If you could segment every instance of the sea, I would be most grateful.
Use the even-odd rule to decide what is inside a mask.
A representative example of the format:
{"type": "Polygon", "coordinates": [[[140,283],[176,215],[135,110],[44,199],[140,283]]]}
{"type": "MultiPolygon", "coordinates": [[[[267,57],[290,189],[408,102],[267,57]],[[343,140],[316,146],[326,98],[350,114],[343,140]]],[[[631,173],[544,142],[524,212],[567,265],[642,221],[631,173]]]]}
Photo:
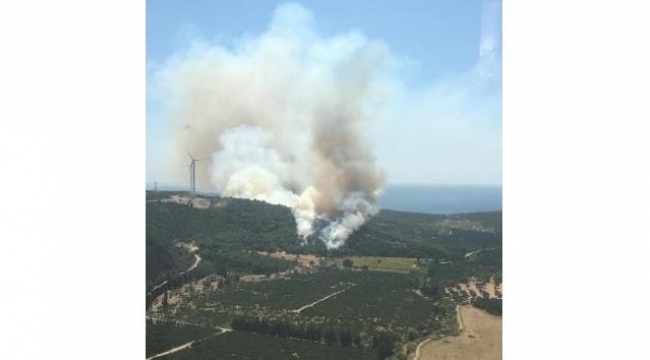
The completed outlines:
{"type": "Polygon", "coordinates": [[[410,212],[437,214],[451,214],[502,210],[502,187],[497,185],[410,185],[388,184],[378,201],[381,209],[386,209],[410,212]]]}

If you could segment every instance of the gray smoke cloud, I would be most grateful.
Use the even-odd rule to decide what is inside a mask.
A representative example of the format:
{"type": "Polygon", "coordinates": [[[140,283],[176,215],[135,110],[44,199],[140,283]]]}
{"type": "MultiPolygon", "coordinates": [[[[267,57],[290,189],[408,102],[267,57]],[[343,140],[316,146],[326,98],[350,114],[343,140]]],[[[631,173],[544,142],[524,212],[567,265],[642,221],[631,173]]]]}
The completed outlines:
{"type": "Polygon", "coordinates": [[[358,32],[349,32],[330,37],[321,37],[314,30],[314,20],[310,12],[299,5],[290,3],[278,6],[267,31],[256,37],[242,37],[229,46],[211,42],[195,42],[188,50],[175,54],[157,72],[153,83],[157,94],[164,102],[171,124],[173,142],[170,163],[174,174],[187,174],[186,148],[196,157],[211,160],[197,165],[197,181],[202,185],[208,185],[226,196],[255,199],[290,207],[296,219],[298,234],[305,238],[315,233],[315,220],[327,223],[318,233],[330,248],[338,247],[357,229],[379,211],[376,202],[385,181],[367,137],[367,127],[387,93],[387,83],[380,74],[387,60],[388,50],[382,42],[368,39],[358,32]]]}

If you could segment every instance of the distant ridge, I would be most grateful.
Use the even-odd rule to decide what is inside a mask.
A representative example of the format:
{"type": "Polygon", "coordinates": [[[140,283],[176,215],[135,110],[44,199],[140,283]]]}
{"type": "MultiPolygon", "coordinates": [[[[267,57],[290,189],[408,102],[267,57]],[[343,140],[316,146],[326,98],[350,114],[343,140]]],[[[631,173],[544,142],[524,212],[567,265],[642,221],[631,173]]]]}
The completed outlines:
{"type": "MultiPolygon", "coordinates": [[[[389,184],[384,188],[384,192],[378,202],[381,209],[418,213],[435,214],[455,214],[498,211],[502,211],[502,187],[498,185],[423,185],[389,184]]],[[[175,191],[190,192],[189,184],[185,185],[168,183],[158,183],[157,191],[175,191]]],[[[211,188],[197,188],[197,194],[208,196],[220,195],[211,188]]],[[[153,190],[156,186],[153,182],[146,182],[146,190],[153,190]]]]}

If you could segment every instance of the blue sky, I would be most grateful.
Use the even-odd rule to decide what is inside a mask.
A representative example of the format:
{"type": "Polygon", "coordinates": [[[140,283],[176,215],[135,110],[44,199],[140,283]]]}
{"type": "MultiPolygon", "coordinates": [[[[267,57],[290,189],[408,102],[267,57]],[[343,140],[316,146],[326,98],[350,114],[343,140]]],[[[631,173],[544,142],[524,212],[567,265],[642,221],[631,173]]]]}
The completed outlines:
{"type": "MultiPolygon", "coordinates": [[[[387,171],[389,183],[450,184],[501,184],[501,58],[500,54],[501,20],[500,2],[495,0],[431,1],[351,1],[330,0],[297,2],[313,13],[315,32],[324,37],[356,30],[368,38],[383,41],[398,65],[391,70],[399,89],[399,94],[387,106],[386,114],[376,121],[370,130],[379,165],[387,171]]],[[[255,37],[267,29],[276,8],[283,1],[152,1],[147,2],[147,81],[174,53],[186,48],[197,39],[223,44],[232,44],[243,38],[255,37]]],[[[162,170],[168,123],[160,103],[147,94],[147,181],[165,181],[162,170]]]]}

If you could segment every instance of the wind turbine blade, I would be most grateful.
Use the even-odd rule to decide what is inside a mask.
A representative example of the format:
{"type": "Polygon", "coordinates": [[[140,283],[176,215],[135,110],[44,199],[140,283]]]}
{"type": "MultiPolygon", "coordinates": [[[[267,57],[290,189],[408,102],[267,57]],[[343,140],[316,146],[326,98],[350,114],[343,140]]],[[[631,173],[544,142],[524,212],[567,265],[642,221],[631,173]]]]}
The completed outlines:
{"type": "Polygon", "coordinates": [[[196,160],[191,154],[187,148],[185,147],[186,152],[189,157],[194,161],[196,161],[196,160]]]}

